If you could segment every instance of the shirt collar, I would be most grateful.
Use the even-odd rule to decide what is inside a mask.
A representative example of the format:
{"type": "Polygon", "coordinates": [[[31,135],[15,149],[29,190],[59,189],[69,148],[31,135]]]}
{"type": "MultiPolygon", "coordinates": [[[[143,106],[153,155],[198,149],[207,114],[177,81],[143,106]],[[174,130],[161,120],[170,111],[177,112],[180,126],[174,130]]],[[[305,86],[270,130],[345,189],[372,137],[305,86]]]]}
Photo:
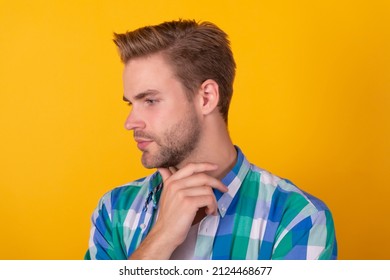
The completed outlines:
{"type": "Polygon", "coordinates": [[[250,164],[242,152],[239,147],[235,146],[237,153],[237,157],[236,164],[222,180],[222,183],[228,187],[228,192],[224,193],[217,190],[214,190],[215,195],[217,200],[219,213],[221,216],[223,218],[231,204],[248,172],[250,167],[250,164]]]}
{"type": "MultiPolygon", "coordinates": [[[[231,204],[239,189],[250,168],[250,164],[238,146],[235,146],[237,153],[237,158],[236,163],[226,176],[222,179],[222,183],[228,187],[228,192],[223,193],[218,190],[214,189],[214,193],[216,197],[218,205],[218,211],[222,218],[226,215],[227,210],[231,204]]],[[[157,208],[158,203],[160,196],[162,188],[162,180],[161,176],[159,172],[155,172],[150,178],[148,195],[145,207],[151,202],[153,202],[153,207],[157,208]]]]}

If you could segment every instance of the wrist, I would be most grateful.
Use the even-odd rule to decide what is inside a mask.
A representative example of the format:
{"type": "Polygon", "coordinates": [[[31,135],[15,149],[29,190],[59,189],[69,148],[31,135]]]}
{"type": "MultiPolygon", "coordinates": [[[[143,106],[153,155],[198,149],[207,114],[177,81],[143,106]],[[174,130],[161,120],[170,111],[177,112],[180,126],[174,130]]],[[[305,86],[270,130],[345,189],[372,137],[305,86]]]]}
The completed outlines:
{"type": "Polygon", "coordinates": [[[175,242],[170,237],[169,233],[164,232],[164,230],[160,227],[156,224],[146,237],[142,242],[139,247],[129,258],[135,260],[168,260],[173,252],[177,247],[180,243],[175,242]]]}

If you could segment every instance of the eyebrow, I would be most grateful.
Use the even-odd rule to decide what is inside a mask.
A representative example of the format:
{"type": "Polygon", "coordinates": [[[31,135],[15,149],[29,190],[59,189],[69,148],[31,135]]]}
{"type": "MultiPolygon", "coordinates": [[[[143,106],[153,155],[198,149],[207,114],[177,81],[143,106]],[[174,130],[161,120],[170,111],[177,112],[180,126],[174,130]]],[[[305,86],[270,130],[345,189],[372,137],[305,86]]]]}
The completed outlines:
{"type": "MultiPolygon", "coordinates": [[[[136,101],[136,100],[140,100],[143,99],[148,96],[153,96],[159,93],[159,91],[151,89],[149,89],[145,91],[140,93],[136,94],[133,99],[136,101]]],[[[123,101],[127,102],[131,104],[133,103],[123,95],[123,101]]]]}

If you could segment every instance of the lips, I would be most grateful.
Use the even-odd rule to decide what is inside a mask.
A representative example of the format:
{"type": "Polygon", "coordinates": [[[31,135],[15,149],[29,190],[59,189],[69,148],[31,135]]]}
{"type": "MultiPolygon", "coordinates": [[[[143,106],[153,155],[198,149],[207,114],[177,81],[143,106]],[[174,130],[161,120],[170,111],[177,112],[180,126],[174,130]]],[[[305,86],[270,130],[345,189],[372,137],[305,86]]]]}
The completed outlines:
{"type": "Polygon", "coordinates": [[[145,150],[148,145],[152,142],[154,141],[150,139],[139,138],[135,138],[136,143],[137,141],[137,146],[141,151],[145,150]]]}

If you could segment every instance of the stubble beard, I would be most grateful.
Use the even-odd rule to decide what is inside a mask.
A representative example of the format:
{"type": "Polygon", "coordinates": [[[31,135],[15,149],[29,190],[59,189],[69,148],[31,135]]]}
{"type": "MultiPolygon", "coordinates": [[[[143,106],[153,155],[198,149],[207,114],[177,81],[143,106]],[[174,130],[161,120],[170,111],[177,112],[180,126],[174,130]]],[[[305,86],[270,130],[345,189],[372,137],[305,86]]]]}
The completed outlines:
{"type": "Polygon", "coordinates": [[[176,166],[178,165],[191,155],[196,149],[201,135],[201,126],[194,112],[190,112],[188,115],[168,129],[160,138],[151,134],[149,138],[153,139],[154,143],[158,145],[158,150],[155,155],[148,151],[144,151],[142,157],[142,164],[147,168],[166,168],[176,166]]]}

